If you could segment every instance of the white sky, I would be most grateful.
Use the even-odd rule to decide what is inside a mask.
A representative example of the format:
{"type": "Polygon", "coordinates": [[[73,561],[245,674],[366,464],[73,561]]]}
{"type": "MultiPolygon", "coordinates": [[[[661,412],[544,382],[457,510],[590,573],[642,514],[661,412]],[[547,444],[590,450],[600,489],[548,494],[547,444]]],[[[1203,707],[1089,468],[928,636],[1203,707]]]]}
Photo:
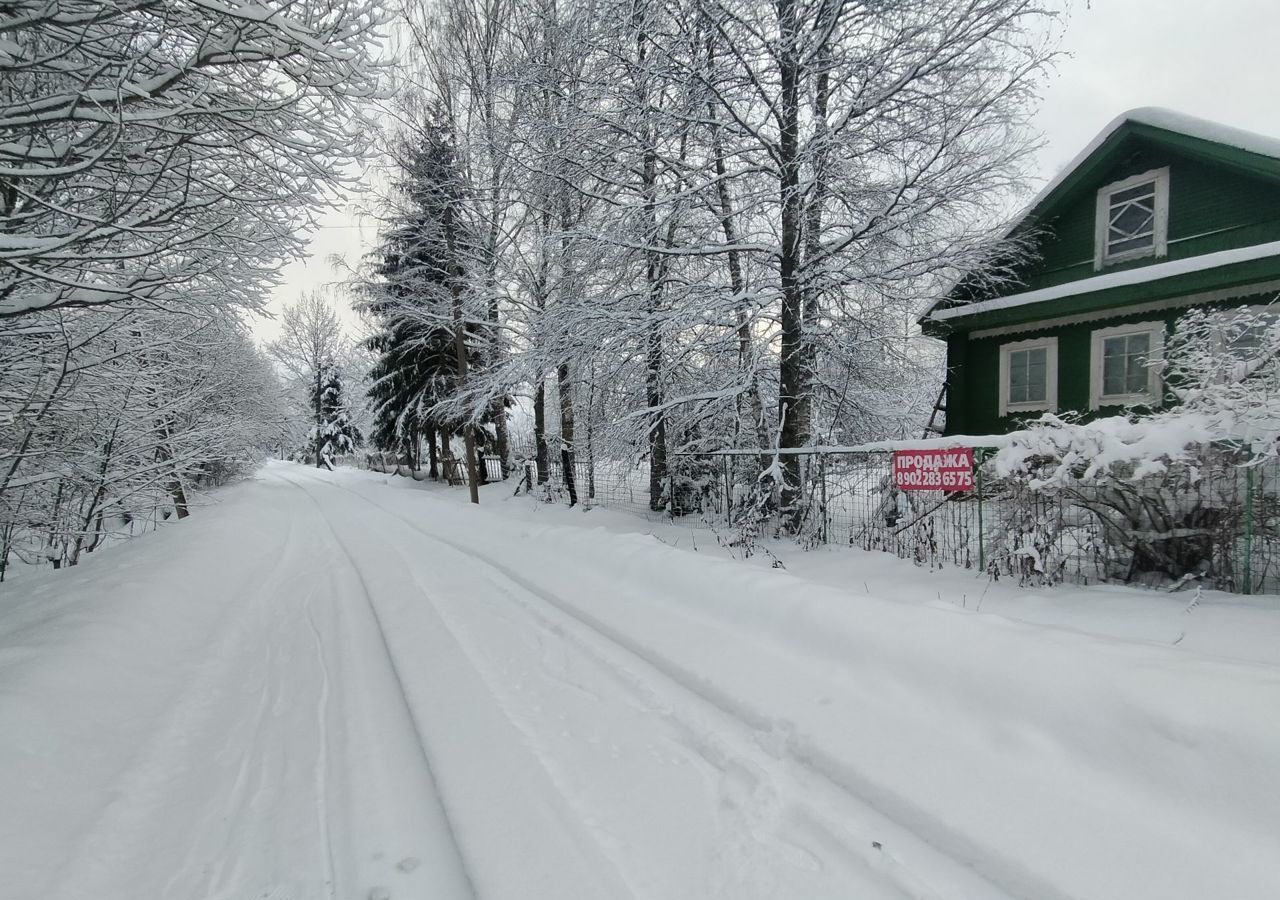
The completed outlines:
{"type": "MultiPolygon", "coordinates": [[[[1075,156],[1108,123],[1123,111],[1140,106],[1159,106],[1280,138],[1280,105],[1276,98],[1280,4],[1275,0],[1093,0],[1088,8],[1081,4],[1071,17],[1062,47],[1070,54],[1046,86],[1037,122],[1047,141],[1040,158],[1040,178],[1046,181],[1075,156]]],[[[376,225],[355,212],[361,198],[354,198],[349,210],[326,215],[312,239],[309,258],[285,267],[282,286],[273,294],[269,307],[276,312],[306,291],[340,279],[329,258],[338,255],[354,266],[376,237],[376,225]]],[[[279,331],[276,322],[259,318],[254,327],[261,340],[270,340],[279,331]]],[[[352,325],[356,316],[346,313],[352,325]]]]}

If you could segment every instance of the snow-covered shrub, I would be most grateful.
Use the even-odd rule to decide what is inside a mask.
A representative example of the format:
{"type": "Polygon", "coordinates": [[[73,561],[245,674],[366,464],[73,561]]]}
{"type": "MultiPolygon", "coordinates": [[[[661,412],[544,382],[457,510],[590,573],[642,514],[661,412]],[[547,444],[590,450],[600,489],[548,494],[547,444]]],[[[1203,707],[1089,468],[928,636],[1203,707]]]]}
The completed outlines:
{"type": "Polygon", "coordinates": [[[761,547],[761,539],[777,531],[776,515],[778,510],[778,479],[781,475],[781,468],[775,456],[772,464],[766,467],[747,485],[736,493],[732,519],[733,533],[728,542],[731,547],[740,548],[748,558],[761,547]]]}
{"type": "Polygon", "coordinates": [[[680,456],[670,464],[671,471],[669,489],[672,496],[666,499],[672,517],[720,510],[724,501],[723,462],[721,457],[701,456],[680,456]]]}
{"type": "MultiPolygon", "coordinates": [[[[1239,468],[1277,455],[1280,438],[1280,316],[1270,309],[1192,310],[1181,319],[1167,344],[1166,357],[1149,363],[1163,366],[1168,405],[1162,409],[1079,422],[1049,414],[1012,436],[990,462],[993,477],[1092,515],[1101,537],[1100,563],[1104,575],[1131,580],[1145,575],[1231,579],[1236,555],[1236,537],[1242,529],[1243,483],[1239,468]]],[[[1044,515],[1011,522],[1012,552],[1034,557],[1051,544],[1044,515]]]]}

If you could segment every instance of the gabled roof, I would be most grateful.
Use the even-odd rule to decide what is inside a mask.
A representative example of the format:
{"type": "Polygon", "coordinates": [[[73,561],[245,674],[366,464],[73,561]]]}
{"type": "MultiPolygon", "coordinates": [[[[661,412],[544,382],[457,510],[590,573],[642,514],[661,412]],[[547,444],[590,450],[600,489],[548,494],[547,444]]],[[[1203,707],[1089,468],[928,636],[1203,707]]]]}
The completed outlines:
{"type": "Polygon", "coordinates": [[[1280,180],[1280,139],[1261,135],[1159,107],[1142,107],[1125,112],[1113,120],[1035,196],[1014,229],[1031,219],[1041,218],[1049,209],[1090,179],[1102,167],[1111,163],[1114,152],[1126,138],[1134,135],[1190,155],[1214,161],[1253,174],[1280,180]]]}
{"type": "MultiPolygon", "coordinates": [[[[1006,238],[1053,216],[1056,211],[1077,199],[1083,193],[1092,194],[1096,189],[1099,176],[1113,164],[1133,139],[1166,147],[1183,155],[1200,159],[1253,176],[1280,182],[1280,140],[1158,107],[1143,107],[1125,112],[1111,122],[1037,194],[1006,234],[1006,238]]],[[[992,309],[990,305],[1016,299],[1012,296],[938,310],[945,297],[932,305],[921,318],[922,325],[960,318],[992,309]]],[[[1073,295],[1107,287],[1107,275],[1098,275],[1061,286],[1073,295]]],[[[1048,301],[1058,296],[1054,291],[1028,291],[1018,296],[1017,305],[1048,301]]]]}

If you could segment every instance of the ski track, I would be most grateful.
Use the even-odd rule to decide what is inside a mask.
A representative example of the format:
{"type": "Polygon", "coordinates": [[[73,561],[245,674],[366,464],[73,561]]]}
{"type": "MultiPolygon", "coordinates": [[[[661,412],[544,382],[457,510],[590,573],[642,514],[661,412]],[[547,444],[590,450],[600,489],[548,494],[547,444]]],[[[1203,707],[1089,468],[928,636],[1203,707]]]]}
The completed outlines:
{"type": "MultiPolygon", "coordinates": [[[[723,775],[732,803],[745,804],[744,819],[770,819],[777,838],[794,849],[792,862],[803,867],[808,846],[819,846],[828,862],[838,862],[850,877],[869,881],[864,890],[885,890],[876,896],[929,900],[978,896],[992,900],[1048,900],[1058,895],[1047,885],[1003,885],[994,877],[977,873],[972,857],[927,843],[920,835],[918,820],[907,827],[875,807],[852,786],[790,750],[785,734],[778,743],[758,722],[744,718],[737,708],[699,686],[695,677],[627,640],[625,636],[548,592],[500,562],[452,540],[426,530],[416,522],[346,486],[329,481],[307,478],[312,483],[340,489],[466,560],[470,572],[477,570],[545,633],[571,645],[613,677],[645,709],[678,725],[691,749],[723,775]],[[843,808],[831,810],[828,796],[834,792],[844,797],[843,808]],[[896,854],[882,849],[887,844],[898,848],[896,854]],[[927,874],[914,871],[923,862],[927,874]]],[[[482,650],[474,647],[468,655],[474,668],[481,669],[482,650]]],[[[397,552],[411,575],[417,570],[397,552]]],[[[425,588],[424,594],[438,611],[438,603],[425,588]]],[[[982,867],[998,871],[999,862],[982,867]]]]}
{"type": "MultiPolygon", "coordinates": [[[[396,707],[412,728],[417,749],[423,769],[439,797],[434,768],[422,726],[414,712],[406,691],[404,680],[387,640],[386,631],[362,571],[321,505],[312,494],[290,479],[281,476],[282,479],[298,487],[316,507],[318,514],[335,546],[346,560],[348,569],[355,577],[366,609],[371,617],[379,643],[380,658],[386,659],[397,690],[396,707]]],[[[438,808],[447,827],[451,846],[450,851],[457,856],[466,888],[466,896],[475,897],[475,892],[472,877],[468,871],[447,806],[441,801],[438,808]]],[[[310,626],[315,633],[318,651],[323,665],[323,648],[320,634],[308,612],[310,626]]],[[[325,668],[324,695],[325,699],[323,708],[327,709],[328,674],[325,668]]],[[[329,869],[331,877],[333,870],[332,855],[330,850],[329,869]]],[[[323,744],[329,742],[326,734],[323,744]]],[[[326,715],[322,713],[322,723],[326,715]]]]}
{"type": "Polygon", "coordinates": [[[317,828],[319,832],[326,894],[331,898],[337,897],[336,868],[329,826],[328,780],[329,756],[328,750],[331,740],[329,727],[330,703],[330,678],[328,665],[325,659],[323,641],[321,634],[315,623],[310,598],[303,604],[308,628],[314,637],[316,657],[321,677],[316,709],[316,725],[318,750],[315,764],[317,828]]]}

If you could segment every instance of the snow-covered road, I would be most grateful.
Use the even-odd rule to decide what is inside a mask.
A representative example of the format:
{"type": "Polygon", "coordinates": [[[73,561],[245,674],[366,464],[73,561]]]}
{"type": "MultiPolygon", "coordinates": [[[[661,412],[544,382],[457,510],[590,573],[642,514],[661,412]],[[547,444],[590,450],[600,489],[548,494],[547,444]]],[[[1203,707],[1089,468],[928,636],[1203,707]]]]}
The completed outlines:
{"type": "Polygon", "coordinates": [[[256,480],[225,492],[221,506],[66,572],[29,577],[0,598],[0,898],[367,900],[602,898],[910,898],[991,900],[1275,898],[1280,885],[1280,669],[856,596],[775,573],[672,549],[644,536],[523,523],[358,474],[272,463],[256,480]]]}

